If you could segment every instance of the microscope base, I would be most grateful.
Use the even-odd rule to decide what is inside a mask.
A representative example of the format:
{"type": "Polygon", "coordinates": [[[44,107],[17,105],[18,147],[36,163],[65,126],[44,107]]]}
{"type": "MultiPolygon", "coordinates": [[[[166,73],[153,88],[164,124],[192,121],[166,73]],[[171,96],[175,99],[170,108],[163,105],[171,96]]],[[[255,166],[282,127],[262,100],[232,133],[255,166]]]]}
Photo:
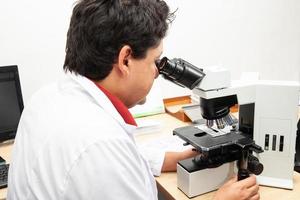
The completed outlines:
{"type": "MultiPolygon", "coordinates": [[[[234,175],[234,162],[224,164],[219,167],[215,168],[203,169],[195,171],[195,166],[189,166],[190,164],[186,165],[182,162],[177,164],[177,187],[186,194],[189,198],[209,192],[216,190],[220,187],[230,178],[234,175]]],[[[192,162],[192,160],[189,161],[192,162]]]]}
{"type": "MultiPolygon", "coordinates": [[[[177,187],[190,198],[203,194],[216,190],[220,187],[229,179],[234,176],[237,172],[236,163],[234,162],[226,163],[220,166],[215,168],[211,168],[201,169],[196,166],[191,158],[179,162],[177,165],[177,187]]],[[[293,189],[293,181],[290,179],[283,179],[260,176],[257,176],[257,180],[260,185],[283,188],[288,189],[293,189]]]]}
{"type": "Polygon", "coordinates": [[[259,184],[260,185],[274,187],[288,189],[292,190],[293,188],[293,180],[291,179],[285,179],[273,178],[269,177],[257,176],[257,181],[259,184]]]}

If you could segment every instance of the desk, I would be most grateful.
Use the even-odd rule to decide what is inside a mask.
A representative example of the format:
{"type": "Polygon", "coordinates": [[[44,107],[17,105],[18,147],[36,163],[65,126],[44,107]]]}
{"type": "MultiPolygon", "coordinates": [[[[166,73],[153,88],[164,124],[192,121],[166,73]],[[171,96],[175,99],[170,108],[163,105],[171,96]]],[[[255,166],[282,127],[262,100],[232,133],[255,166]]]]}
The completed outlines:
{"type": "MultiPolygon", "coordinates": [[[[188,125],[167,114],[161,114],[147,117],[147,119],[155,120],[160,122],[162,126],[162,130],[148,134],[140,135],[136,137],[137,142],[141,142],[148,141],[155,138],[163,136],[171,136],[173,129],[178,127],[188,125]]],[[[260,192],[262,200],[267,200],[271,199],[274,200],[300,200],[300,174],[295,172],[294,175],[294,190],[288,190],[268,187],[260,186],[260,192]]],[[[157,184],[160,191],[169,199],[173,199],[188,200],[189,198],[177,188],[177,176],[175,172],[170,173],[164,173],[159,177],[156,178],[157,184]]],[[[0,145],[0,155],[9,162],[12,148],[12,143],[8,143],[0,145]]],[[[193,200],[211,200],[213,197],[215,192],[212,192],[193,198],[193,200]]],[[[0,200],[5,199],[6,195],[7,189],[0,189],[0,200]]]]}

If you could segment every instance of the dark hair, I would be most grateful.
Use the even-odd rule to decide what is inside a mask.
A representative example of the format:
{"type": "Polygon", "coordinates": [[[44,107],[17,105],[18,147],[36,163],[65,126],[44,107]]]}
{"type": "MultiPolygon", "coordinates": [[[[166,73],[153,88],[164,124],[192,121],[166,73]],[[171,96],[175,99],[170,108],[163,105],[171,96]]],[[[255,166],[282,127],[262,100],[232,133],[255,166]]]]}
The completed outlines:
{"type": "Polygon", "coordinates": [[[93,80],[102,80],[111,72],[112,66],[116,61],[119,52],[124,45],[129,45],[132,49],[132,56],[135,58],[144,58],[148,49],[157,46],[164,37],[168,28],[168,25],[172,20],[174,14],[169,12],[169,8],[165,2],[161,0],[80,0],[74,7],[67,36],[66,50],[66,54],[64,66],[64,70],[74,72],[93,80]]]}

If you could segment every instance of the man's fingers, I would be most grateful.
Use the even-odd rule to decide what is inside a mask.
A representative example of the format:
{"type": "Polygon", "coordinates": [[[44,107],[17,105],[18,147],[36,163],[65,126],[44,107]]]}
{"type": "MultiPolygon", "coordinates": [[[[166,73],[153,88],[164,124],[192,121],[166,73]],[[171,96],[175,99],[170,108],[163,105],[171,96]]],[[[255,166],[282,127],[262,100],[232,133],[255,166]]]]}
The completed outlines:
{"type": "Polygon", "coordinates": [[[260,196],[258,192],[257,194],[253,196],[250,198],[248,199],[251,200],[259,200],[260,198],[260,196]]]}
{"type": "Polygon", "coordinates": [[[246,188],[252,187],[252,186],[256,185],[256,177],[255,176],[251,176],[247,178],[239,181],[239,183],[245,187],[246,188]]]}
{"type": "Polygon", "coordinates": [[[247,189],[249,193],[249,197],[250,195],[251,197],[256,195],[257,193],[258,195],[259,187],[258,185],[253,185],[253,186],[247,189]]]}

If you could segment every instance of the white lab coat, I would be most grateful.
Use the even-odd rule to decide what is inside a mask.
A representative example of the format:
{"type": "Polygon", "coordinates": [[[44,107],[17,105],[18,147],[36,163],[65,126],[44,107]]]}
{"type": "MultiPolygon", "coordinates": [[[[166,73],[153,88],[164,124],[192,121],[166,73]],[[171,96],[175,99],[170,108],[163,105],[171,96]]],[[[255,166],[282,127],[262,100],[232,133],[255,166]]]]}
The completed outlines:
{"type": "Polygon", "coordinates": [[[120,199],[124,200],[157,199],[157,190],[153,173],[159,174],[165,153],[161,151],[153,152],[154,158],[149,158],[150,162],[146,161],[137,149],[132,133],[136,127],[126,124],[106,95],[99,90],[93,82],[84,77],[68,74],[66,79],[42,89],[35,94],[23,111],[13,149],[12,160],[9,173],[8,190],[8,200],[23,199],[33,200],[38,199],[45,200],[49,199],[64,200],[89,199],[87,200],[100,199],[107,200],[120,199]]]}

